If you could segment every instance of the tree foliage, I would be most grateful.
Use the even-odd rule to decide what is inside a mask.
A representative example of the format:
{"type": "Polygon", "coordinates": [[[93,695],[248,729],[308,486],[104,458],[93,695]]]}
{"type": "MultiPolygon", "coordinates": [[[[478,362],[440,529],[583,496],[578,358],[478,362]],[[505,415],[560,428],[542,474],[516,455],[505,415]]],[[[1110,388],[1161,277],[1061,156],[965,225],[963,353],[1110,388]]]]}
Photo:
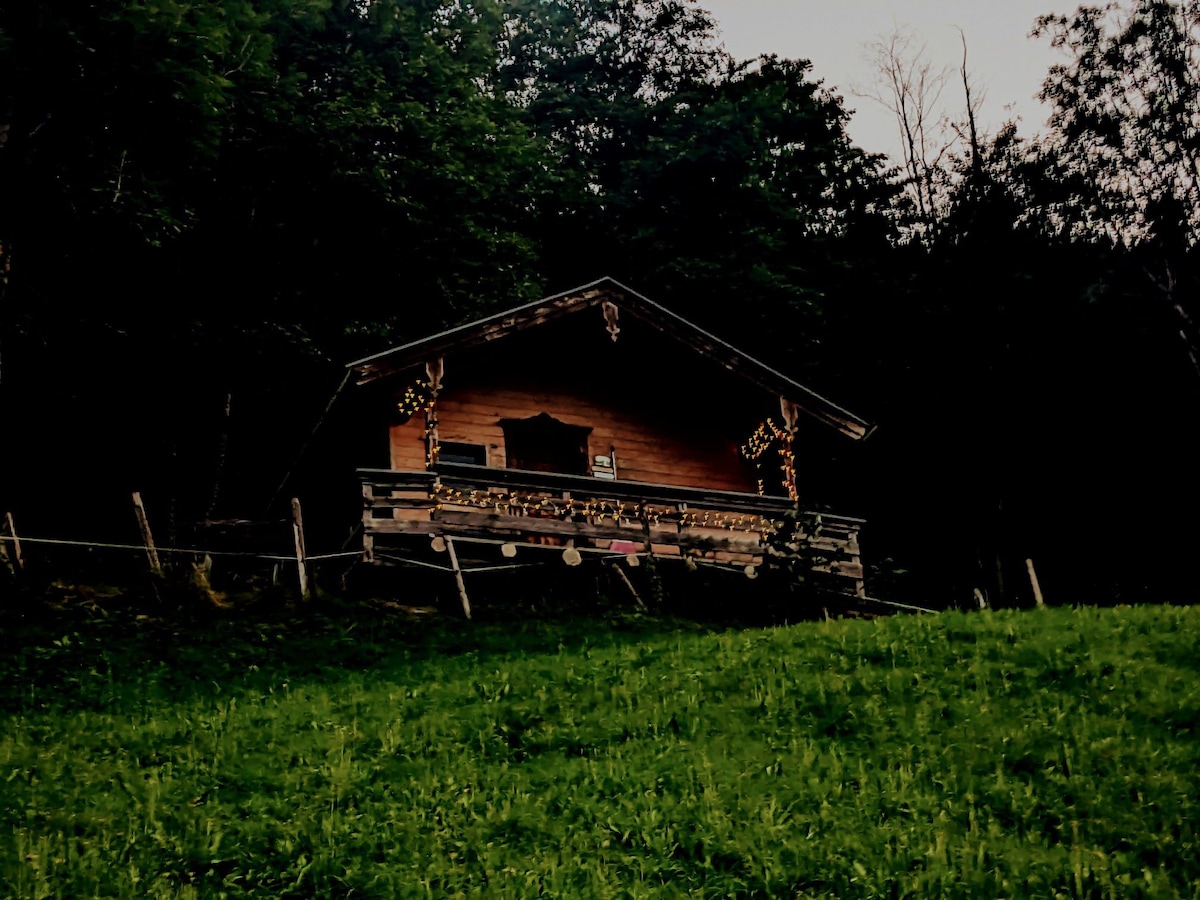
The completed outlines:
{"type": "MultiPolygon", "coordinates": [[[[1182,65],[1190,41],[1180,27],[1189,20],[1174,5],[1140,3],[1129,13],[1083,8],[1073,15],[1040,19],[1039,34],[1052,34],[1072,61],[1049,72],[1045,96],[1056,104],[1049,134],[1032,140],[1019,136],[1015,123],[949,149],[921,184],[933,185],[926,202],[900,207],[903,234],[922,237],[896,260],[915,291],[901,293],[898,315],[877,304],[861,330],[871,340],[864,354],[880,367],[879,392],[893,428],[882,428],[874,448],[894,477],[877,488],[891,496],[875,526],[895,529],[887,541],[898,548],[913,534],[935,531],[944,516],[959,524],[943,575],[959,581],[960,598],[978,586],[995,602],[1007,602],[1028,583],[1023,560],[1032,557],[1094,559],[1112,521],[1138,521],[1165,496],[1195,497],[1199,486],[1187,467],[1188,442],[1148,440],[1143,426],[1195,401],[1185,365],[1198,357],[1190,308],[1195,260],[1184,225],[1192,183],[1185,151],[1189,127],[1158,122],[1137,110],[1171,107],[1176,124],[1187,118],[1179,107],[1191,78],[1182,65]],[[1176,349],[1182,333],[1187,354],[1176,349]]],[[[1136,592],[1150,579],[1132,557],[1095,562],[1104,590],[1136,592]]],[[[922,71],[903,58],[892,65],[901,74],[922,71]]],[[[955,130],[972,135],[969,119],[955,130]]],[[[1049,578],[1064,577],[1052,561],[1049,578]]]]}
{"type": "Polygon", "coordinates": [[[1043,16],[1035,33],[1050,36],[1052,45],[1067,52],[1069,60],[1050,69],[1041,97],[1053,104],[1054,160],[1077,188],[1044,212],[1052,223],[1085,240],[1100,240],[1134,249],[1131,260],[1145,275],[1135,292],[1158,300],[1164,311],[1163,327],[1178,334],[1195,375],[1200,377],[1200,310],[1193,299],[1198,285],[1197,246],[1200,241],[1200,7],[1192,0],[1138,0],[1129,8],[1084,6],[1069,16],[1043,16]]]}
{"type": "Polygon", "coordinates": [[[179,515],[193,518],[217,466],[215,446],[230,395],[246,482],[259,483],[238,502],[252,507],[278,482],[291,456],[274,445],[298,446],[352,354],[465,317],[486,302],[502,303],[531,294],[537,263],[524,218],[538,191],[544,168],[538,142],[485,83],[495,66],[499,11],[494,3],[292,0],[257,3],[208,0],[193,4],[7,4],[0,15],[5,52],[0,103],[0,240],[9,274],[0,337],[14,425],[37,420],[40,407],[57,410],[50,427],[28,429],[14,463],[70,464],[76,457],[67,429],[102,437],[86,451],[117,484],[154,483],[166,494],[195,493],[179,515]]]}
{"type": "MultiPolygon", "coordinates": [[[[927,562],[960,598],[1026,554],[1064,539],[1038,531],[1046,513],[1102,521],[1083,487],[1065,499],[1049,469],[1081,457],[1145,462],[1170,455],[1127,433],[1092,450],[1094,422],[1112,414],[1167,416],[1178,380],[1178,336],[1200,372],[1196,255],[1200,202],[1200,83],[1195,0],[1152,0],[1040,19],[1036,31],[1068,54],[1044,84],[1055,113],[1047,137],[978,133],[972,96],[958,141],[933,141],[928,90],[938,75],[895,44],[882,48],[902,129],[912,139],[904,173],[855,147],[845,132],[850,112],[804,60],[729,57],[712,17],[693,0],[216,0],[58,4],[40,1],[0,6],[0,392],[5,424],[24,436],[0,471],[52,472],[87,459],[115,495],[135,487],[187,520],[214,514],[256,514],[279,486],[352,358],[520,301],[610,274],[882,422],[867,462],[832,470],[891,545],[927,562]],[[949,519],[959,526],[934,552],[920,538],[949,519]]],[[[321,473],[373,462],[339,432],[345,455],[322,462],[321,473]]],[[[0,508],[33,495],[27,486],[0,481],[0,508]]],[[[1192,489],[1172,456],[1173,487],[1192,489]]]]}
{"type": "Polygon", "coordinates": [[[766,58],[738,62],[720,49],[713,19],[695,4],[670,0],[561,0],[509,3],[497,85],[517,103],[530,130],[547,141],[558,185],[551,203],[539,208],[544,270],[553,286],[576,284],[583,273],[613,275],[686,309],[688,314],[761,351],[781,355],[805,345],[801,331],[819,341],[824,305],[838,302],[837,289],[868,278],[862,260],[886,245],[891,226],[883,213],[893,189],[879,177],[879,162],[852,146],[844,131],[848,115],[839,98],[824,90],[806,61],[766,58]],[[724,314],[729,296],[739,297],[741,315],[733,322],[724,314]]]}
{"type": "Polygon", "coordinates": [[[1040,96],[1053,105],[1051,123],[1056,139],[1055,153],[1066,166],[1088,174],[1095,193],[1078,201],[1093,213],[1087,222],[1114,242],[1128,243],[1157,239],[1185,248],[1200,240],[1200,8],[1190,0],[1138,0],[1128,12],[1116,7],[1082,7],[1071,16],[1046,16],[1039,19],[1035,34],[1049,36],[1052,45],[1068,53],[1069,61],[1051,68],[1040,96]]]}

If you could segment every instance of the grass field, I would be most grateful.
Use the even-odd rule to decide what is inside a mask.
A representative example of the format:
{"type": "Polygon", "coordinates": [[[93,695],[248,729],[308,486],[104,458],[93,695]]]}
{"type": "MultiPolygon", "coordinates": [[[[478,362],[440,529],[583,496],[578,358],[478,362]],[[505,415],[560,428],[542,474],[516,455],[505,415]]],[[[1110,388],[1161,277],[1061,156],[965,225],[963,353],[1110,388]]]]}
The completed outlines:
{"type": "Polygon", "coordinates": [[[10,897],[639,896],[881,897],[1200,897],[1200,609],[1165,606],[916,616],[812,623],[772,629],[727,629],[651,617],[476,624],[343,614],[261,622],[213,621],[184,627],[95,614],[4,626],[0,671],[0,893],[10,897]]]}

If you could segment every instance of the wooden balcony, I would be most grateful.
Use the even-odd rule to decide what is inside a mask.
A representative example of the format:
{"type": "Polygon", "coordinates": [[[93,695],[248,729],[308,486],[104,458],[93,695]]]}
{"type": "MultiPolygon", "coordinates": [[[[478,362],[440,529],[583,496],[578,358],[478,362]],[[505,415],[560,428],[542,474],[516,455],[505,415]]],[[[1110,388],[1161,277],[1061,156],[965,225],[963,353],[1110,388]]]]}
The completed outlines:
{"type": "MultiPolygon", "coordinates": [[[[771,554],[763,537],[794,525],[792,501],[744,493],[441,462],[434,470],[409,471],[360,469],[364,502],[364,558],[372,563],[393,560],[423,543],[413,538],[444,538],[480,546],[504,544],[550,547],[574,546],[578,551],[616,555],[643,554],[734,566],[760,566],[771,554]]],[[[833,576],[839,590],[862,596],[864,582],[857,538],[862,519],[821,513],[804,513],[799,521],[806,524],[791,540],[793,552],[810,560],[814,572],[833,576]]]]}

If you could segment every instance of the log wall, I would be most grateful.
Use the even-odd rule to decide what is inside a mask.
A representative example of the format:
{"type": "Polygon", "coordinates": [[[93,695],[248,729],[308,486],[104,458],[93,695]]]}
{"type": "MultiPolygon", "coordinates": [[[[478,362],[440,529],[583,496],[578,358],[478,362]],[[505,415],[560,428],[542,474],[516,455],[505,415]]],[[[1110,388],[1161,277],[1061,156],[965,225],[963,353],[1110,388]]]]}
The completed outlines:
{"type": "MultiPolygon", "coordinates": [[[[484,385],[446,390],[436,403],[440,441],[484,444],[489,467],[505,468],[507,462],[500,419],[520,419],[546,413],[567,424],[590,427],[589,456],[608,455],[615,449],[617,476],[622,480],[748,492],[757,490],[753,470],[739,456],[739,442],[745,440],[754,426],[726,422],[680,420],[666,401],[658,411],[610,402],[577,388],[523,390],[517,385],[484,385]]],[[[418,415],[405,424],[391,428],[391,464],[394,469],[419,469],[425,466],[424,418],[418,415]]]]}

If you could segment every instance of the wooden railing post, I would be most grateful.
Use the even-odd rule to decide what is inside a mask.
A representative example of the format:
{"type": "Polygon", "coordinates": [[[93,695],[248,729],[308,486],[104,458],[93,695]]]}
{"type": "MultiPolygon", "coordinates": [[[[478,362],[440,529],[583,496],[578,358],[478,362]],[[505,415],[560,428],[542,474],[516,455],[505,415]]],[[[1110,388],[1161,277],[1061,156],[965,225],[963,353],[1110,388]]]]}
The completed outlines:
{"type": "Polygon", "coordinates": [[[362,486],[363,508],[362,526],[363,530],[363,562],[370,563],[374,561],[374,542],[371,532],[374,515],[373,507],[374,501],[374,483],[363,481],[362,486]]]}

